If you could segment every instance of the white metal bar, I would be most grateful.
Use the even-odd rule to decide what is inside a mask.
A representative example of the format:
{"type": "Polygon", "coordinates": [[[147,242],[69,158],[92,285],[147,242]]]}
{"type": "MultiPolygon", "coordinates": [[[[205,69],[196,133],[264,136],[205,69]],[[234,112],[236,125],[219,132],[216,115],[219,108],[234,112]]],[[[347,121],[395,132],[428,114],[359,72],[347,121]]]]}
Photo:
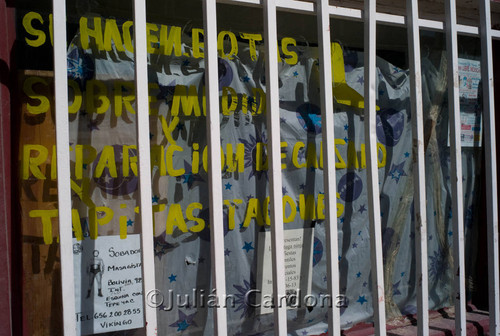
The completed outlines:
{"type": "Polygon", "coordinates": [[[205,0],[203,4],[205,37],[205,67],[207,110],[207,116],[206,123],[209,166],[208,170],[209,178],[210,226],[211,248],[211,257],[212,285],[216,290],[219,300],[223,300],[214,311],[214,335],[227,336],[227,313],[222,303],[225,302],[226,292],[224,248],[223,213],[223,200],[221,166],[220,128],[219,111],[219,92],[218,69],[217,40],[217,23],[216,0],[205,0]]]}
{"type": "Polygon", "coordinates": [[[70,183],[71,179],[70,167],[69,138],[68,99],[66,33],[66,0],[53,0],[54,63],[56,134],[57,178],[58,194],[58,206],[61,268],[62,290],[63,320],[64,336],[76,335],[75,303],[74,269],[73,253],[72,222],[71,210],[72,206],[71,189],[70,183]]]}
{"type": "Polygon", "coordinates": [[[480,0],[480,7],[481,37],[481,71],[483,95],[483,115],[485,154],[487,209],[488,260],[489,311],[489,335],[500,335],[500,307],[499,292],[500,288],[499,269],[498,235],[497,171],[496,152],[495,116],[494,99],[493,66],[490,4],[489,0],[480,0]]]}
{"type": "Polygon", "coordinates": [[[417,325],[418,335],[428,335],[429,330],[428,299],[427,227],[426,200],[425,167],[425,163],[423,121],[422,87],[420,53],[420,48],[418,8],[418,1],[411,0],[407,0],[406,5],[407,10],[408,28],[409,61],[410,69],[410,87],[412,130],[413,146],[412,150],[414,187],[415,241],[416,263],[417,272],[416,276],[417,292],[417,325]]]}
{"type": "Polygon", "coordinates": [[[367,177],[370,231],[371,268],[372,282],[372,295],[374,314],[375,331],[377,336],[386,336],[385,302],[382,247],[380,208],[378,177],[378,157],[376,127],[376,39],[376,0],[365,0],[364,17],[364,102],[365,100],[364,113],[365,141],[367,149],[367,177]]]}
{"type": "MultiPolygon", "coordinates": [[[[318,25],[320,76],[320,86],[321,102],[322,134],[324,165],[323,169],[325,200],[325,222],[327,250],[327,280],[328,293],[332,299],[337,297],[340,293],[339,286],[338,244],[336,190],[335,152],[333,95],[332,86],[331,46],[330,25],[330,20],[328,0],[317,0],[316,4],[318,25]]],[[[328,320],[328,327],[329,335],[340,336],[341,331],[340,310],[336,305],[332,304],[329,309],[328,320]]]]}
{"type": "MultiPolygon", "coordinates": [[[[314,14],[315,11],[313,3],[293,0],[280,0],[278,2],[277,9],[283,11],[301,12],[305,14],[314,14]]],[[[329,9],[331,16],[339,18],[344,18],[356,20],[362,20],[363,10],[331,5],[329,9]]],[[[377,22],[394,25],[404,25],[406,24],[404,16],[384,13],[377,13],[375,14],[377,22]]],[[[420,19],[419,24],[420,28],[432,30],[443,31],[444,29],[444,22],[440,21],[424,19],[420,19]]],[[[457,24],[457,32],[464,35],[479,36],[479,27],[457,24]]],[[[234,4],[256,7],[260,6],[261,0],[216,0],[221,3],[234,4]]],[[[492,30],[492,37],[496,39],[500,39],[500,30],[492,30]]]]}
{"type": "Polygon", "coordinates": [[[157,335],[157,314],[156,309],[148,304],[147,299],[149,293],[156,288],[155,281],[155,277],[153,227],[151,178],[150,155],[150,141],[148,87],[147,46],[146,23],[146,7],[145,0],[134,0],[134,26],[135,80],[137,112],[137,120],[136,124],[138,141],[139,180],[141,228],[141,244],[143,272],[143,293],[146,328],[147,336],[157,335]]]}
{"type": "Polygon", "coordinates": [[[271,218],[272,248],[273,280],[273,294],[275,305],[274,309],[275,333],[277,335],[283,336],[287,335],[287,326],[286,305],[281,298],[285,297],[284,239],[283,224],[282,186],[281,165],[280,130],[279,87],[278,76],[277,51],[277,25],[276,0],[263,0],[264,12],[264,40],[266,44],[265,66],[266,70],[266,103],[267,108],[266,115],[266,124],[268,132],[269,186],[271,218]]]}
{"type": "Polygon", "coordinates": [[[448,0],[445,2],[446,22],[446,38],[448,67],[447,71],[448,75],[448,108],[450,132],[451,178],[452,200],[453,248],[454,269],[452,270],[455,277],[455,291],[454,295],[455,305],[455,328],[456,335],[466,335],[466,318],[465,273],[463,211],[462,163],[461,154],[461,140],[460,136],[461,128],[459,92],[457,28],[456,19],[456,4],[455,0],[448,0]]]}

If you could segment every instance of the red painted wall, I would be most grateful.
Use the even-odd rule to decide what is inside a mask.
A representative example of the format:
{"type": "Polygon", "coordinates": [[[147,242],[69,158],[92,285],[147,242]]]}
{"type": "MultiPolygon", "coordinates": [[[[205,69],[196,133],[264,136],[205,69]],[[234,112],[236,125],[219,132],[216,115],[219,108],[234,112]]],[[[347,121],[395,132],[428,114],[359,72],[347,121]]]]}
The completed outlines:
{"type": "Polygon", "coordinates": [[[11,104],[12,90],[16,87],[13,85],[14,71],[12,64],[12,53],[15,37],[14,14],[14,9],[4,0],[0,0],[0,119],[0,271],[0,327],[0,336],[13,335],[12,328],[12,290],[11,281],[12,269],[11,236],[12,228],[11,177],[12,173],[11,166],[12,159],[11,154],[11,104]]]}

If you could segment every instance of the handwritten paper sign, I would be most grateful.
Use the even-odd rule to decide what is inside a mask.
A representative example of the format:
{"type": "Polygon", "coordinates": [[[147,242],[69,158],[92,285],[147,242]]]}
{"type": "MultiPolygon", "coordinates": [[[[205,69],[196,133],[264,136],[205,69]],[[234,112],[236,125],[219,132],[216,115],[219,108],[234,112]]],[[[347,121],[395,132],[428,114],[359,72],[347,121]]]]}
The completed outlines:
{"type": "Polygon", "coordinates": [[[122,239],[118,236],[99,236],[95,241],[89,238],[79,241],[73,238],[74,269],[75,281],[77,334],[85,335],[137,328],[144,326],[143,311],[142,278],[141,265],[140,235],[128,235],[126,239],[122,239]]]}

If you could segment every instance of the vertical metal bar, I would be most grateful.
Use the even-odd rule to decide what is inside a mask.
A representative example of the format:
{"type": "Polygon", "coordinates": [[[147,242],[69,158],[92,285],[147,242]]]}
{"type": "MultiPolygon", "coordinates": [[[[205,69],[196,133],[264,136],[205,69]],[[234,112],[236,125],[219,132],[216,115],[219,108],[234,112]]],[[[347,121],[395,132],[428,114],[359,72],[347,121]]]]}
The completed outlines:
{"type": "Polygon", "coordinates": [[[373,289],[372,295],[373,299],[374,318],[376,335],[386,336],[385,319],[385,303],[381,228],[380,207],[378,177],[378,157],[376,127],[376,10],[376,0],[365,0],[364,15],[364,99],[365,102],[364,113],[365,140],[367,148],[367,177],[369,208],[370,234],[371,264],[371,270],[373,289]]]}
{"type": "Polygon", "coordinates": [[[416,273],[417,285],[417,323],[418,335],[427,335],[429,328],[428,303],[428,274],[427,251],[427,225],[426,202],[425,167],[423,120],[422,89],[420,51],[418,6],[418,0],[407,0],[406,4],[407,8],[407,23],[409,48],[410,84],[412,131],[413,145],[412,149],[414,188],[415,240],[417,275],[416,273]]]}
{"type": "Polygon", "coordinates": [[[269,186],[271,214],[272,250],[273,278],[273,293],[275,305],[274,311],[275,329],[275,334],[285,336],[287,332],[286,304],[282,304],[282,300],[285,296],[284,257],[284,246],[282,193],[280,129],[279,89],[277,56],[278,52],[277,47],[277,33],[276,0],[263,0],[264,12],[264,23],[266,50],[266,89],[267,109],[266,114],[268,135],[269,141],[268,145],[269,169],[268,173],[270,186],[269,186]]]}
{"type": "Polygon", "coordinates": [[[457,33],[456,14],[456,0],[447,0],[445,4],[446,20],[446,36],[448,67],[448,108],[450,127],[451,180],[452,196],[452,214],[454,246],[453,252],[455,283],[455,291],[454,295],[455,303],[455,326],[457,335],[466,335],[466,317],[465,274],[464,247],[463,212],[462,164],[461,153],[461,142],[460,135],[461,129],[460,112],[459,91],[457,33]]]}
{"type": "Polygon", "coordinates": [[[500,288],[499,273],[498,229],[497,177],[496,146],[494,96],[492,42],[491,21],[490,4],[489,0],[480,0],[480,19],[481,25],[480,29],[481,39],[481,71],[483,95],[483,116],[485,152],[487,209],[488,256],[489,309],[490,335],[500,335],[500,311],[499,292],[500,288]]]}
{"type": "Polygon", "coordinates": [[[219,109],[219,92],[218,69],[217,40],[217,23],[216,0],[207,0],[203,2],[205,38],[205,61],[207,112],[207,134],[209,166],[208,170],[209,176],[210,214],[211,259],[212,283],[216,291],[219,300],[225,300],[220,302],[218,307],[214,310],[214,335],[227,336],[227,314],[223,304],[225,301],[226,293],[224,247],[223,216],[223,201],[221,167],[220,130],[219,109]]]}
{"type": "MultiPolygon", "coordinates": [[[[325,224],[326,228],[328,293],[334,301],[339,294],[338,238],[337,228],[336,193],[336,182],[334,136],[334,117],[332,83],[331,48],[330,25],[329,5],[328,0],[316,0],[319,47],[320,82],[322,129],[323,157],[325,158],[323,170],[325,198],[325,224]]],[[[340,336],[340,310],[333,303],[329,309],[328,320],[329,335],[340,336]]]]}
{"type": "Polygon", "coordinates": [[[145,314],[146,330],[148,336],[156,335],[157,331],[157,320],[156,309],[148,304],[147,300],[148,294],[155,289],[155,277],[153,227],[151,178],[150,155],[150,142],[148,84],[147,51],[146,22],[146,7],[145,0],[134,0],[134,31],[135,75],[136,100],[137,108],[137,123],[136,121],[138,143],[139,180],[141,228],[142,261],[143,269],[143,292],[145,314]]]}
{"type": "Polygon", "coordinates": [[[72,230],[72,218],[71,214],[72,202],[70,182],[71,178],[70,169],[69,136],[68,101],[66,33],[66,5],[65,0],[53,0],[54,67],[55,108],[56,124],[56,141],[58,205],[61,269],[63,308],[63,327],[65,336],[76,335],[75,302],[74,273],[72,230]]]}

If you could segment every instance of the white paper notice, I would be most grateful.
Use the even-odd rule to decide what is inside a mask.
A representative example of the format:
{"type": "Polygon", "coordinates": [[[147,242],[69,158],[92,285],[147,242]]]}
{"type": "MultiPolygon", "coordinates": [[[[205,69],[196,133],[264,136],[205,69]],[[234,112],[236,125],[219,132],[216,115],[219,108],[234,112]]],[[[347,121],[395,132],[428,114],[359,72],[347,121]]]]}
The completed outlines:
{"type": "Polygon", "coordinates": [[[478,99],[479,84],[481,79],[481,73],[480,62],[478,61],[459,58],[458,63],[460,82],[460,101],[461,123],[461,146],[466,147],[480,147],[482,139],[482,114],[480,108],[480,103],[478,99]]]}
{"type": "Polygon", "coordinates": [[[140,239],[140,235],[128,235],[126,239],[122,239],[118,236],[101,236],[94,240],[87,238],[81,241],[73,240],[74,265],[75,269],[76,315],[77,335],[85,335],[138,328],[144,326],[140,239]]]}
{"type": "MultiPolygon", "coordinates": [[[[285,282],[287,299],[283,299],[283,304],[287,303],[288,308],[296,308],[303,298],[311,293],[312,271],[313,245],[314,232],[312,228],[304,229],[284,230],[285,271],[285,282]]],[[[259,232],[259,240],[258,251],[259,255],[257,276],[258,282],[257,287],[261,292],[260,300],[258,300],[260,307],[260,314],[273,313],[273,304],[272,297],[273,293],[272,266],[271,231],[259,232]]]]}

